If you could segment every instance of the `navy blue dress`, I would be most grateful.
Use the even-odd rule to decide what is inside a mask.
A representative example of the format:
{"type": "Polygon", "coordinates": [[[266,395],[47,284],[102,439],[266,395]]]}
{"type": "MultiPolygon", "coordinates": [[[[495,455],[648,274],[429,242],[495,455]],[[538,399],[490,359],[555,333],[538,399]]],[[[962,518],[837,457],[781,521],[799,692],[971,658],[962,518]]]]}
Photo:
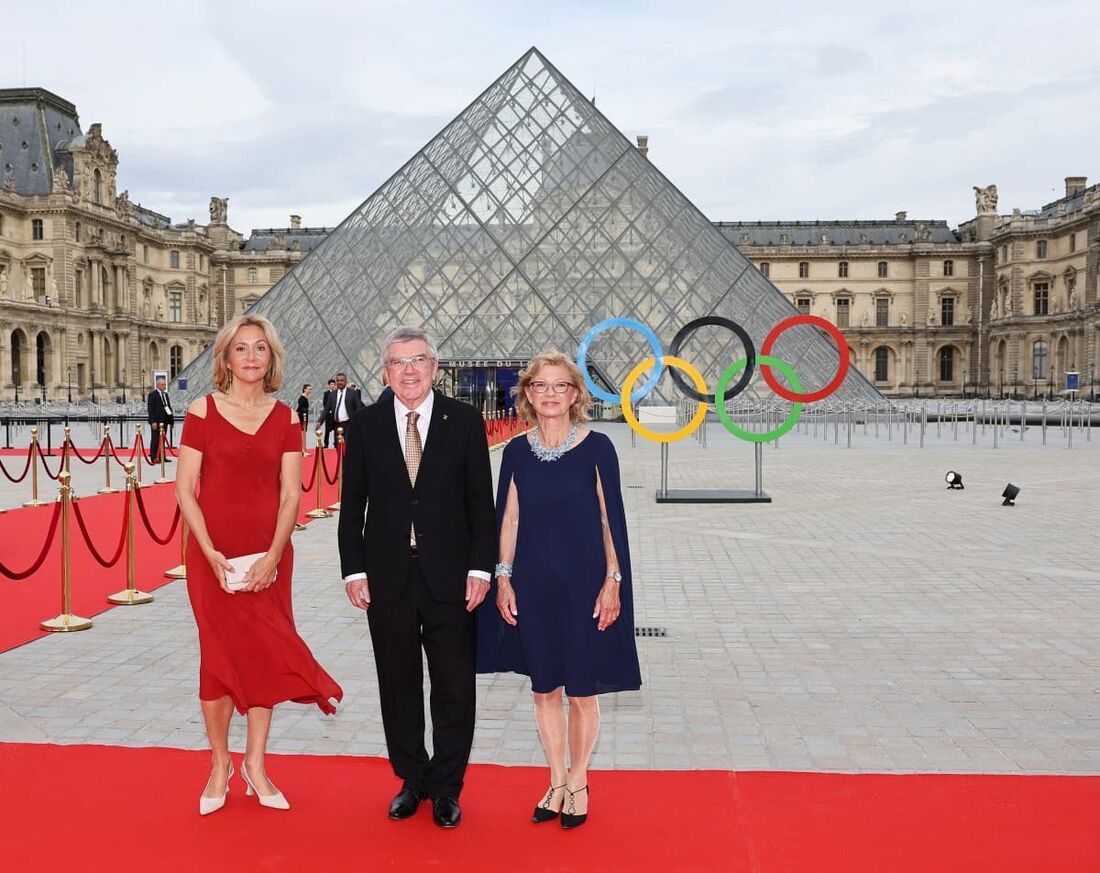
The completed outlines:
{"type": "Polygon", "coordinates": [[[483,607],[478,610],[478,672],[515,672],[530,676],[533,692],[546,693],[563,686],[570,697],[640,689],[641,683],[634,633],[631,569],[617,455],[606,435],[593,431],[557,461],[539,461],[526,438],[513,439],[503,452],[497,499],[498,530],[502,521],[510,483],[514,480],[519,500],[519,521],[512,579],[518,614],[516,628],[503,621],[496,607],[496,579],[483,607]],[[603,491],[609,524],[622,576],[620,591],[621,611],[619,618],[602,633],[592,615],[607,569],[596,481],[597,470],[603,491]]]}

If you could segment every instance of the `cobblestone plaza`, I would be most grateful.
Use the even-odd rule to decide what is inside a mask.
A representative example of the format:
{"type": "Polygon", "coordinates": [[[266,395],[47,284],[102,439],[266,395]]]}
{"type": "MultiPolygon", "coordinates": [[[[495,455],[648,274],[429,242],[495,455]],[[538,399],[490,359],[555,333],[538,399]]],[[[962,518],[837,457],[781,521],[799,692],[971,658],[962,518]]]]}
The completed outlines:
{"type": "MultiPolygon", "coordinates": [[[[1035,426],[1022,439],[1010,427],[995,449],[931,430],[924,448],[856,431],[853,450],[799,430],[764,448],[764,485],[772,505],[657,505],[652,498],[659,479],[658,447],[640,440],[633,448],[626,425],[608,424],[621,459],[634,565],[638,626],[665,628],[668,635],[638,638],[644,688],[604,700],[604,726],[593,764],[594,768],[700,768],[874,772],[1095,773],[1100,770],[1100,719],[1097,696],[1100,655],[1100,574],[1094,541],[1097,441],[1078,433],[1071,450],[1053,427],[1045,447],[1035,426]],[[1002,507],[1000,493],[1009,480],[1022,489],[1015,507],[1002,507]],[[948,468],[963,473],[965,491],[947,491],[943,477],[948,468]]],[[[84,633],[44,638],[0,655],[0,740],[205,748],[197,697],[198,646],[184,581],[160,588],[151,606],[107,611],[84,633]]],[[[274,718],[271,751],[316,754],[385,755],[367,620],[347,604],[338,574],[335,520],[319,520],[296,536],[295,612],[302,635],[347,693],[336,717],[322,718],[313,707],[280,706],[274,718]]],[[[512,675],[480,677],[474,760],[507,764],[542,764],[526,679],[512,675]]],[[[670,488],[744,488],[753,482],[752,448],[711,423],[706,448],[691,440],[671,446],[670,488]]],[[[78,466],[73,479],[78,493],[90,494],[99,483],[99,471],[78,466]]],[[[0,509],[14,508],[27,496],[6,483],[0,489],[0,509]]],[[[232,747],[243,749],[243,719],[234,721],[232,747]]]]}

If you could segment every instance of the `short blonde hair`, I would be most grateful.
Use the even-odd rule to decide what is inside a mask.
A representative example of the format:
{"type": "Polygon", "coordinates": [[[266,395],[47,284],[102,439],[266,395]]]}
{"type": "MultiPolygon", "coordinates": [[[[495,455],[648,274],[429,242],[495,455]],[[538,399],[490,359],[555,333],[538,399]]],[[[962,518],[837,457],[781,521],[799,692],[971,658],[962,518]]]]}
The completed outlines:
{"type": "Polygon", "coordinates": [[[216,336],[213,347],[213,384],[218,391],[227,391],[232,382],[232,376],[227,365],[227,360],[229,348],[239,330],[247,326],[256,326],[263,331],[271,353],[271,363],[264,377],[264,393],[272,393],[281,389],[284,379],[284,364],[285,350],[271,321],[260,315],[246,313],[232,319],[221,328],[216,336]]]}
{"type": "Polygon", "coordinates": [[[552,349],[536,354],[525,369],[520,372],[518,383],[511,390],[520,416],[526,421],[533,424],[537,421],[537,416],[532,405],[527,398],[526,389],[537,377],[542,368],[548,366],[560,366],[567,370],[571,382],[577,390],[577,397],[569,409],[570,418],[573,423],[583,423],[589,420],[588,412],[592,399],[582,373],[573,360],[557,350],[552,349]]]}

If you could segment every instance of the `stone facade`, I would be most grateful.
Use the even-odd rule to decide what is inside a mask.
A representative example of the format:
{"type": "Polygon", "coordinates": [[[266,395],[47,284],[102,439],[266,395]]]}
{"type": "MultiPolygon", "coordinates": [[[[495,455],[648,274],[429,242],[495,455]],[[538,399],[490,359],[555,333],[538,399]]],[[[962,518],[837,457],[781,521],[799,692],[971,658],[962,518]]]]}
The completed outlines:
{"type": "Polygon", "coordinates": [[[1097,300],[1100,253],[1100,185],[1087,186],[1085,177],[1067,177],[1065,196],[1035,211],[998,214],[996,186],[975,187],[977,216],[953,231],[943,221],[914,221],[901,212],[888,221],[736,222],[717,225],[799,309],[824,317],[843,328],[851,361],[886,396],[1060,396],[1065,389],[1067,371],[1078,371],[1081,396],[1095,394],[1100,344],[1100,307],[1097,300]]]}
{"type": "Polygon", "coordinates": [[[248,240],[228,225],[228,200],[211,197],[209,224],[177,223],[132,201],[127,191],[116,193],[119,159],[97,123],[82,134],[74,105],[42,89],[0,90],[0,165],[4,170],[0,194],[0,400],[132,398],[149,390],[154,371],[178,372],[208,345],[227,316],[242,312],[295,264],[328,230],[303,228],[295,215],[289,228],[255,231],[248,240]]]}
{"type": "MultiPolygon", "coordinates": [[[[0,400],[129,397],[147,391],[154,371],[178,372],[208,346],[225,318],[246,310],[328,234],[328,228],[304,228],[293,214],[288,227],[253,230],[247,239],[229,226],[228,198],[211,197],[209,224],[176,223],[116,192],[119,159],[97,123],[82,134],[74,105],[42,89],[9,89],[0,92],[0,400]]],[[[886,396],[1053,395],[1064,389],[1066,371],[1079,371],[1082,395],[1095,393],[1100,342],[1100,185],[1087,186],[1085,177],[1067,177],[1065,196],[1037,210],[999,214],[996,186],[975,187],[976,217],[953,230],[944,222],[910,220],[904,212],[887,221],[720,222],[716,225],[801,310],[828,318],[844,330],[852,363],[886,396]]]]}

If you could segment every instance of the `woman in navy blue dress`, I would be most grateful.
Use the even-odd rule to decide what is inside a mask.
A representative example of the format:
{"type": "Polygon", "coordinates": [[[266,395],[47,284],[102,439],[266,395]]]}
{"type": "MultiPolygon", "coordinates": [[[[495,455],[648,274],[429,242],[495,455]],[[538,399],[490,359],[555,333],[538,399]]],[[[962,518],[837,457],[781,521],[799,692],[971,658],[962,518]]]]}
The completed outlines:
{"type": "Polygon", "coordinates": [[[598,694],[641,688],[634,631],[630,561],[617,457],[608,436],[582,427],[591,399],[577,365],[559,352],[537,354],[514,388],[520,415],[537,426],[527,436],[512,440],[503,452],[497,500],[500,557],[494,587],[496,609],[479,610],[478,672],[516,672],[531,676],[536,721],[550,768],[549,788],[534,810],[533,822],[548,822],[560,817],[562,828],[578,827],[588,818],[588,766],[600,729],[598,694]],[[570,699],[567,718],[562,692],[570,699]]]}

